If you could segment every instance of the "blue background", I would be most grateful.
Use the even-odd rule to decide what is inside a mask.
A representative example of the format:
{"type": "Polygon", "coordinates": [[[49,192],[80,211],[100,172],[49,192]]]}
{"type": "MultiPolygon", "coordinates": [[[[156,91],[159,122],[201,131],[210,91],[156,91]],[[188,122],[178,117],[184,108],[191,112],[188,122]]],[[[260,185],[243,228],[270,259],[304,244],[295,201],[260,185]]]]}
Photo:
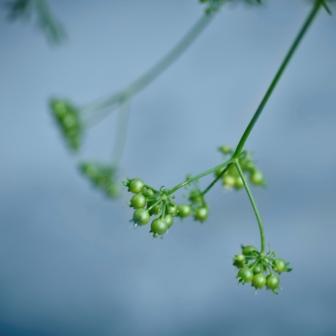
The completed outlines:
{"type": "MultiPolygon", "coordinates": [[[[68,153],[48,111],[47,100],[52,95],[69,97],[80,104],[113,92],[123,87],[161,57],[200,16],[203,8],[194,1],[181,0],[161,1],[51,1],[55,15],[65,24],[69,39],[61,47],[50,47],[34,26],[21,23],[9,24],[1,11],[0,30],[0,292],[0,335],[242,335],[336,335],[335,305],[336,295],[335,245],[336,226],[335,185],[336,151],[335,147],[336,103],[336,19],[321,12],[287,71],[247,144],[268,180],[268,189],[256,190],[256,196],[264,217],[268,244],[294,265],[294,272],[283,277],[281,294],[277,296],[237,285],[231,259],[242,243],[258,244],[257,227],[245,194],[226,191],[217,185],[208,197],[211,212],[209,221],[202,225],[189,220],[178,222],[164,239],[152,239],[145,229],[134,229],[129,221],[128,195],[114,203],[93,190],[77,172],[76,159],[68,153]]],[[[221,159],[215,148],[221,144],[235,144],[256,107],[282,58],[309,9],[309,3],[302,1],[271,1],[264,7],[227,6],[188,51],[153,84],[132,100],[130,127],[121,177],[140,176],[151,184],[171,186],[182,180],[186,173],[196,173],[218,163],[221,159]]],[[[88,134],[81,158],[110,160],[116,124],[113,114],[88,134]]]]}

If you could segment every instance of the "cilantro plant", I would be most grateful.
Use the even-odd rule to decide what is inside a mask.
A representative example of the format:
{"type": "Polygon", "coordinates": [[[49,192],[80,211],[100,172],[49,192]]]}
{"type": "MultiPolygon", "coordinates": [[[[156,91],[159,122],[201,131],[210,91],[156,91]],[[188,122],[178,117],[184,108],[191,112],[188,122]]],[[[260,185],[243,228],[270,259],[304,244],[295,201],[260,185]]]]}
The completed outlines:
{"type": "MultiPolygon", "coordinates": [[[[263,220],[251,187],[265,186],[265,181],[262,171],[256,165],[251,154],[245,149],[245,145],[273,93],[294,55],[317,16],[322,9],[331,14],[329,6],[330,0],[310,0],[311,8],[299,31],[295,37],[251,119],[234,147],[224,145],[218,148],[222,158],[217,165],[194,175],[189,175],[176,185],[169,187],[156,187],[138,177],[128,179],[122,183],[131,195],[129,205],[134,210],[130,220],[138,227],[149,227],[150,233],[155,237],[162,237],[167,231],[171,229],[176,221],[191,217],[196,221],[203,222],[207,220],[210,209],[206,199],[207,195],[217,183],[221,183],[225,188],[245,191],[248,198],[257,223],[260,236],[260,244],[259,248],[249,244],[241,246],[241,250],[233,257],[233,264],[237,269],[237,279],[239,283],[249,284],[257,290],[265,288],[274,293],[278,293],[280,286],[280,274],[291,271],[291,265],[283,259],[278,257],[274,251],[266,249],[266,240],[263,220]],[[187,187],[188,197],[182,203],[176,200],[179,192],[187,187]],[[200,186],[203,179],[211,175],[212,179],[204,188],[200,186]]],[[[80,169],[83,175],[96,187],[109,197],[115,198],[119,194],[117,172],[125,142],[127,123],[129,111],[129,103],[134,97],[151,83],[176,60],[192,43],[209,24],[225,3],[243,3],[251,5],[260,5],[264,2],[260,0],[200,0],[204,8],[203,14],[195,24],[169,52],[146,72],[125,88],[107,97],[82,106],[75,104],[68,99],[54,98],[50,99],[50,108],[69,148],[74,152],[78,152],[81,148],[83,136],[89,127],[103,120],[110,113],[117,110],[120,117],[114,158],[113,162],[107,164],[88,161],[80,164],[80,169]]]]}

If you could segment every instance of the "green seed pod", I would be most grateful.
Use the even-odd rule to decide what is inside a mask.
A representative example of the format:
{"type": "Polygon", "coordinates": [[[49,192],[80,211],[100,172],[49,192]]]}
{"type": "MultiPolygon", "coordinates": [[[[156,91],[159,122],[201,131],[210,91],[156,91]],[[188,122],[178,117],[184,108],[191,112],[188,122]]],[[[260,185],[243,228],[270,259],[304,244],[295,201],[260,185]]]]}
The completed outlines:
{"type": "Polygon", "coordinates": [[[273,262],[273,263],[272,267],[275,272],[280,273],[285,272],[287,267],[286,268],[286,264],[284,260],[280,259],[275,259],[273,262]]]}
{"type": "Polygon", "coordinates": [[[245,264],[246,259],[244,255],[240,254],[238,255],[236,255],[233,260],[233,265],[239,268],[242,268],[245,264]]]}
{"type": "Polygon", "coordinates": [[[151,234],[152,232],[154,236],[157,236],[162,235],[167,232],[168,228],[169,228],[167,223],[164,219],[160,218],[157,218],[156,220],[155,218],[151,224],[151,234]]]}
{"type": "Polygon", "coordinates": [[[238,273],[237,276],[238,279],[243,283],[250,283],[252,281],[253,277],[253,272],[248,268],[241,268],[238,273]]]}
{"type": "Polygon", "coordinates": [[[270,274],[269,274],[266,279],[266,284],[267,288],[273,290],[271,291],[276,291],[279,287],[280,283],[279,279],[276,275],[270,274]]]}
{"type": "Polygon", "coordinates": [[[194,215],[194,219],[198,221],[203,222],[208,218],[208,208],[204,206],[203,206],[195,209],[194,215]]]}
{"type": "Polygon", "coordinates": [[[141,192],[144,187],[144,184],[142,180],[138,178],[134,178],[134,179],[128,181],[128,191],[132,193],[137,193],[141,192]]]}
{"type": "Polygon", "coordinates": [[[136,208],[134,209],[144,208],[146,204],[146,198],[141,193],[137,193],[139,194],[136,194],[131,198],[130,203],[131,207],[136,208]]]}
{"type": "Polygon", "coordinates": [[[243,181],[241,177],[236,177],[238,178],[235,178],[234,188],[237,190],[239,190],[243,188],[244,186],[244,185],[243,181]]]}
{"type": "Polygon", "coordinates": [[[173,224],[173,216],[169,214],[167,214],[164,218],[165,222],[166,221],[168,228],[169,229],[173,224]]]}
{"type": "Polygon", "coordinates": [[[150,198],[154,196],[154,191],[151,189],[147,187],[144,187],[142,191],[143,195],[147,198],[150,198]]]}
{"type": "Polygon", "coordinates": [[[223,180],[222,178],[222,183],[226,188],[231,189],[235,186],[235,178],[233,176],[229,175],[224,175],[223,180]]]}
{"type": "Polygon", "coordinates": [[[133,220],[136,224],[143,225],[147,224],[149,222],[150,218],[149,212],[147,210],[143,209],[136,209],[134,212],[133,216],[133,220]]]}
{"type": "Polygon", "coordinates": [[[256,265],[253,269],[254,274],[258,274],[263,272],[264,270],[263,266],[261,265],[256,265]]]}
{"type": "Polygon", "coordinates": [[[176,216],[178,211],[178,209],[176,205],[177,204],[170,204],[167,209],[168,214],[173,215],[171,216],[176,216]]]}
{"type": "Polygon", "coordinates": [[[231,147],[226,145],[223,145],[218,148],[219,152],[220,152],[225,155],[227,155],[233,153],[233,151],[231,147]]]}
{"type": "Polygon", "coordinates": [[[266,284],[266,278],[264,274],[260,273],[253,275],[252,284],[252,286],[256,288],[256,289],[260,289],[264,287],[266,284]]]}
{"type": "Polygon", "coordinates": [[[182,205],[178,205],[178,216],[182,218],[188,217],[191,213],[191,207],[189,205],[181,204],[182,205]]]}
{"type": "Polygon", "coordinates": [[[250,176],[250,182],[255,185],[258,186],[264,185],[265,183],[265,181],[262,172],[258,170],[255,170],[250,176]]]}
{"type": "Polygon", "coordinates": [[[256,248],[257,247],[255,247],[251,245],[242,245],[242,252],[245,256],[249,256],[255,254],[257,252],[258,252],[256,248]]]}

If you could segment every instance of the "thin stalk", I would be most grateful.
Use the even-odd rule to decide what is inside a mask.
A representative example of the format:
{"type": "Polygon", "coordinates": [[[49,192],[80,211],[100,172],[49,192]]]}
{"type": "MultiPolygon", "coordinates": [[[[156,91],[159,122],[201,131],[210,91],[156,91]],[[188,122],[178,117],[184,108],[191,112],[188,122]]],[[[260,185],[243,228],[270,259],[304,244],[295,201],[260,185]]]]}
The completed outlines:
{"type": "MultiPolygon", "coordinates": [[[[230,159],[237,159],[243,151],[245,144],[251,132],[259,118],[271,96],[278,83],[291,60],[294,54],[304,37],[309,28],[313,22],[315,18],[322,6],[325,6],[325,2],[322,0],[316,0],[312,8],[304,22],[299,32],[294,40],[274,77],[271,83],[261,101],[257,109],[242,135],[234,152],[230,159]]],[[[203,192],[203,195],[207,193],[221,178],[225,173],[226,170],[223,170],[221,174],[219,175],[207,186],[203,192]]]]}
{"type": "Polygon", "coordinates": [[[107,98],[99,100],[82,108],[83,113],[97,113],[101,114],[101,119],[105,117],[111,110],[106,110],[106,108],[117,103],[121,103],[125,100],[129,100],[133,96],[140,92],[152,82],[173,63],[179,58],[209,24],[212,20],[215,14],[214,12],[209,14],[203,14],[183,37],[178,42],[174,47],[146,72],[135,80],[129,85],[126,88],[107,98]]]}
{"type": "Polygon", "coordinates": [[[237,158],[241,153],[248,138],[258,119],[262,113],[266,105],[278,83],[291,60],[294,54],[317,15],[319,11],[325,4],[323,0],[316,0],[310,12],[304,22],[299,32],[294,40],[281,64],[272,81],[253,116],[240,139],[238,144],[233,155],[233,158],[237,158]]]}
{"type": "Polygon", "coordinates": [[[119,166],[124,150],[126,143],[128,126],[129,116],[129,110],[130,110],[128,101],[125,104],[120,110],[118,114],[118,120],[116,134],[116,140],[114,145],[113,154],[113,163],[115,166],[119,166]]]}
{"type": "Polygon", "coordinates": [[[178,190],[200,179],[201,178],[214,173],[217,169],[223,168],[224,169],[232,162],[230,158],[229,160],[225,161],[225,162],[208,169],[201,173],[197,175],[186,178],[183,182],[178,184],[174,187],[168,190],[168,194],[172,194],[176,192],[178,190]]]}
{"type": "Polygon", "coordinates": [[[251,205],[257,221],[260,235],[260,244],[261,242],[260,252],[263,253],[265,252],[265,238],[263,222],[261,215],[258,208],[252,192],[250,188],[243,172],[240,166],[238,159],[234,159],[234,164],[237,169],[240,176],[242,180],[251,205]]]}

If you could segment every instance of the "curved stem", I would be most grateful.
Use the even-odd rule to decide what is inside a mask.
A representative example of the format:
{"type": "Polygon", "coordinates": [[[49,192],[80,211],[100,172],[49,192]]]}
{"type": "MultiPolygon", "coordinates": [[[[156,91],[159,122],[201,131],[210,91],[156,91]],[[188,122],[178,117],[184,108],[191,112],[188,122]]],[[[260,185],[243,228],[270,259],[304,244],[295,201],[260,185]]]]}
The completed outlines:
{"type": "Polygon", "coordinates": [[[146,87],[153,81],[174,62],[178,59],[208,25],[211,21],[215,14],[214,12],[210,14],[203,14],[190,29],[173,48],[146,72],[135,80],[123,90],[120,91],[108,98],[102,99],[87,105],[82,108],[83,113],[101,113],[101,119],[107,115],[111,110],[105,110],[108,106],[117,104],[129,99],[138,93],[146,87]]]}
{"type": "Polygon", "coordinates": [[[294,54],[319,11],[325,4],[323,0],[316,0],[311,10],[303,24],[299,32],[294,40],[281,64],[272,81],[253,116],[243,134],[241,137],[233,155],[233,158],[236,158],[240,155],[249,136],[258,119],[263,111],[274,90],[291,60],[294,54]]]}
{"type": "Polygon", "coordinates": [[[250,202],[257,221],[260,235],[260,241],[261,245],[260,252],[263,253],[265,252],[265,238],[263,222],[262,218],[257,206],[256,202],[243,172],[240,166],[239,161],[238,159],[234,159],[234,164],[237,169],[240,176],[242,180],[247,194],[250,202]]]}

